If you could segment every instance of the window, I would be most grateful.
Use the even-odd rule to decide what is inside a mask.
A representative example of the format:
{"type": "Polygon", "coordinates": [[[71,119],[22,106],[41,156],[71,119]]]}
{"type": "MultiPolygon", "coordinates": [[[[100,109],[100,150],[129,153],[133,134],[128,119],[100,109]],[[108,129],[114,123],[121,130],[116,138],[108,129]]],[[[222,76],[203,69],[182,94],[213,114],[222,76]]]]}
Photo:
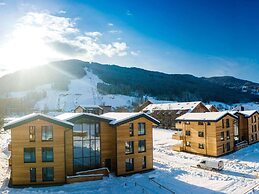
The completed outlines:
{"type": "Polygon", "coordinates": [[[199,149],[204,149],[204,144],[199,143],[198,145],[199,149]]]}
{"type": "Polygon", "coordinates": [[[222,119],[222,128],[224,128],[224,119],[222,119]]]}
{"type": "Polygon", "coordinates": [[[211,122],[207,122],[207,125],[211,125],[211,122]]]}
{"type": "Polygon", "coordinates": [[[256,133],[257,129],[257,125],[254,125],[254,130],[256,133]]]}
{"type": "Polygon", "coordinates": [[[35,128],[37,127],[33,126],[29,126],[29,141],[31,142],[35,142],[35,128]]]}
{"type": "Polygon", "coordinates": [[[133,154],[134,152],[134,142],[132,141],[128,141],[126,142],[125,143],[125,154],[133,154]]]}
{"type": "Polygon", "coordinates": [[[30,182],[36,182],[36,168],[30,168],[30,182]]]}
{"type": "Polygon", "coordinates": [[[188,141],[186,141],[186,145],[187,147],[191,147],[191,143],[188,141]]]}
{"type": "Polygon", "coordinates": [[[130,136],[134,136],[134,124],[133,123],[129,123],[129,134],[130,136]]]}
{"type": "Polygon", "coordinates": [[[142,159],[142,169],[145,169],[146,167],[146,157],[145,155],[142,159]]]}
{"type": "Polygon", "coordinates": [[[256,123],[256,116],[254,116],[254,123],[256,123]]]}
{"type": "Polygon", "coordinates": [[[226,132],[226,136],[227,140],[230,139],[230,134],[229,130],[227,131],[226,132]]]}
{"type": "Polygon", "coordinates": [[[198,122],[198,125],[203,125],[203,122],[198,122]]]}
{"type": "Polygon", "coordinates": [[[229,119],[226,119],[226,128],[229,128],[230,126],[230,124],[229,119]]]}
{"type": "Polygon", "coordinates": [[[54,168],[52,167],[45,167],[43,168],[42,169],[42,180],[45,181],[54,181],[54,168]]]}
{"type": "Polygon", "coordinates": [[[254,132],[254,126],[252,124],[252,132],[254,132]]]}
{"type": "Polygon", "coordinates": [[[145,129],[146,131],[145,127],[145,123],[138,123],[138,135],[145,135],[146,133],[146,132],[145,129]]]}
{"type": "Polygon", "coordinates": [[[35,163],[36,161],[35,148],[24,148],[24,163],[35,163]]]}
{"type": "Polygon", "coordinates": [[[254,135],[251,135],[251,141],[254,141],[254,135]]]}
{"type": "Polygon", "coordinates": [[[186,125],[190,125],[190,122],[186,121],[185,123],[186,125]]]}
{"type": "Polygon", "coordinates": [[[188,130],[185,132],[186,136],[190,136],[190,131],[188,130]]]}
{"type": "Polygon", "coordinates": [[[224,132],[221,132],[220,135],[220,140],[223,141],[224,141],[224,132]]]}
{"type": "Polygon", "coordinates": [[[253,123],[253,115],[251,118],[251,122],[253,123]]]}
{"type": "Polygon", "coordinates": [[[223,153],[225,153],[225,144],[221,145],[223,146],[222,151],[223,149],[223,153]]]}
{"type": "Polygon", "coordinates": [[[146,140],[139,140],[138,145],[138,152],[140,153],[141,152],[145,152],[146,150],[146,140]]]}
{"type": "Polygon", "coordinates": [[[257,142],[257,134],[255,134],[255,139],[257,142]]]}
{"type": "Polygon", "coordinates": [[[198,137],[204,137],[204,132],[203,131],[199,131],[198,133],[198,137]]]}
{"type": "Polygon", "coordinates": [[[227,151],[230,151],[230,143],[229,141],[226,145],[227,151]]]}
{"type": "Polygon", "coordinates": [[[73,141],[74,169],[75,171],[79,171],[91,169],[100,167],[100,124],[96,122],[92,122],[83,120],[81,121],[80,119],[80,122],[76,123],[73,128],[73,141]]]}
{"type": "Polygon", "coordinates": [[[51,126],[42,126],[42,141],[53,141],[53,127],[51,126]]]}
{"type": "Polygon", "coordinates": [[[129,158],[125,160],[125,164],[126,172],[131,171],[135,170],[134,169],[134,159],[133,158],[129,158]]]}
{"type": "Polygon", "coordinates": [[[53,155],[53,148],[51,147],[44,147],[46,148],[42,148],[42,162],[53,162],[54,158],[53,155]]]}

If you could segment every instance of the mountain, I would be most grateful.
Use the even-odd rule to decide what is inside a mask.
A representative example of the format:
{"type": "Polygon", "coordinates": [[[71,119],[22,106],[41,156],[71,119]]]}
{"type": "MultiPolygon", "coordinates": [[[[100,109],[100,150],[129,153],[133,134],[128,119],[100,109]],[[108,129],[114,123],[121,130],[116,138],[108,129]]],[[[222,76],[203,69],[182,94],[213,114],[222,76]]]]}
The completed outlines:
{"type": "Polygon", "coordinates": [[[252,94],[248,92],[243,92],[239,89],[245,86],[257,88],[258,84],[230,77],[199,78],[192,75],[182,74],[167,74],[153,71],[149,71],[134,67],[130,68],[104,64],[84,62],[77,60],[67,60],[55,62],[42,66],[15,72],[4,76],[0,78],[1,97],[0,106],[8,106],[7,108],[10,112],[23,104],[21,110],[33,106],[37,109],[46,109],[57,110],[59,109],[69,111],[74,108],[77,104],[109,104],[115,106],[120,106],[125,105],[130,106],[135,103],[138,98],[143,100],[143,96],[148,96],[160,100],[183,101],[201,100],[205,102],[214,101],[227,103],[252,102],[259,102],[259,95],[252,94]]]}

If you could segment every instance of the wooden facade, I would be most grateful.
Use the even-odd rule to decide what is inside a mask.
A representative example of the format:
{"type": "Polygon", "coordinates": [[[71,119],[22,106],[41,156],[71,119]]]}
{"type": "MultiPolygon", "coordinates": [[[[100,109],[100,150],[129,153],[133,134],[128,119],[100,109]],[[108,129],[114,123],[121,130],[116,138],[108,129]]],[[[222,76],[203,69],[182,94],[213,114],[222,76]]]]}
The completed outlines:
{"type": "Polygon", "coordinates": [[[256,111],[247,111],[252,113],[250,114],[246,114],[246,111],[238,111],[234,114],[238,116],[238,120],[239,136],[240,141],[247,141],[249,145],[257,142],[259,141],[259,113],[256,111]]]}
{"type": "Polygon", "coordinates": [[[213,120],[209,121],[202,120],[185,120],[183,121],[179,120],[176,125],[176,129],[177,128],[182,130],[172,137],[177,140],[178,140],[182,143],[173,146],[173,150],[178,151],[184,151],[197,154],[212,156],[220,156],[233,151],[234,149],[234,131],[237,120],[236,118],[229,114],[226,115],[218,120],[214,121],[213,120]]]}
{"type": "Polygon", "coordinates": [[[47,184],[60,184],[66,182],[66,175],[73,175],[73,162],[72,158],[73,154],[72,143],[72,125],[63,126],[55,122],[53,123],[51,119],[46,119],[40,116],[20,124],[11,126],[6,126],[5,129],[11,129],[11,181],[12,185],[24,185],[47,184]],[[53,135],[52,140],[46,141],[42,139],[42,127],[47,126],[52,127],[52,133],[53,135]],[[43,159],[43,149],[48,148],[53,150],[53,160],[44,162],[43,159]],[[43,173],[45,167],[52,168],[54,175],[53,180],[43,180],[43,173]],[[25,161],[25,149],[30,149],[34,150],[35,160],[31,162],[25,161]],[[31,129],[35,130],[35,134],[33,140],[30,132],[31,129]],[[35,173],[35,177],[31,177],[32,175],[30,173],[32,169],[35,173]]]}

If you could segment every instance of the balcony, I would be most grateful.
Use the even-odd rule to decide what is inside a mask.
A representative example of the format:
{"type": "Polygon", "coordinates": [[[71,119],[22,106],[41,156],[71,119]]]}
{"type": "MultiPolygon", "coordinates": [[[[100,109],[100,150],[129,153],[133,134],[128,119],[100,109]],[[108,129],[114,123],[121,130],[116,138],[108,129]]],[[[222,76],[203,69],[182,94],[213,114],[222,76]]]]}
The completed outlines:
{"type": "Polygon", "coordinates": [[[180,132],[175,133],[172,135],[172,139],[177,140],[183,140],[183,138],[182,131],[178,131],[180,132]]]}
{"type": "Polygon", "coordinates": [[[12,147],[11,143],[9,143],[8,146],[8,151],[11,151],[12,147]]]}

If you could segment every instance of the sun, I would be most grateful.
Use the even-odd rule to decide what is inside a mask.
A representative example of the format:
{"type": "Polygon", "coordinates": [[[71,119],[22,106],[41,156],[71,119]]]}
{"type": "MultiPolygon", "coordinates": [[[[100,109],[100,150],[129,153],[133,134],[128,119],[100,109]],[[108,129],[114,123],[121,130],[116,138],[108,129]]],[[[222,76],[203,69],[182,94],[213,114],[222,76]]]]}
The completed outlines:
{"type": "Polygon", "coordinates": [[[60,58],[64,58],[64,56],[53,49],[48,45],[45,39],[45,33],[46,33],[44,29],[40,27],[28,26],[23,26],[21,27],[17,27],[11,34],[6,43],[0,47],[0,51],[1,55],[0,64],[4,66],[7,70],[15,71],[20,69],[29,68],[39,65],[45,64],[51,61],[55,60],[59,60],[60,58]]]}

